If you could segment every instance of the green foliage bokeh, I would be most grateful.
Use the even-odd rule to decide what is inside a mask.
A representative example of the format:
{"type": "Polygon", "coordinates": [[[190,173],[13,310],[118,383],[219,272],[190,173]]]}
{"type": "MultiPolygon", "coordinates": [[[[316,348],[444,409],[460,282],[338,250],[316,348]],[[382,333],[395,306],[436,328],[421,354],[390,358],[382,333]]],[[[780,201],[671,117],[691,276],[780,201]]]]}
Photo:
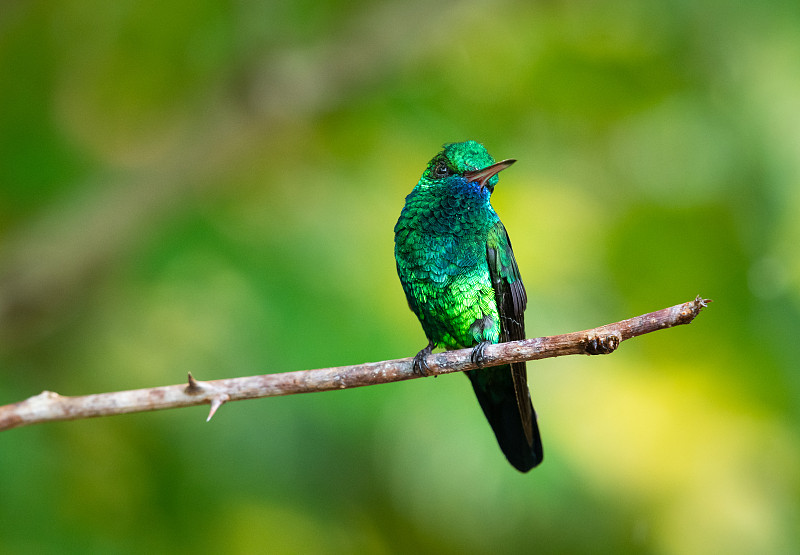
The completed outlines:
{"type": "Polygon", "coordinates": [[[793,342],[800,322],[800,109],[800,11],[796,2],[439,2],[122,2],[6,2],[0,9],[0,404],[12,403],[46,390],[75,395],[180,383],[188,372],[209,379],[315,368],[411,356],[426,343],[395,276],[392,229],[405,197],[441,143],[471,138],[483,142],[495,157],[520,160],[501,179],[492,201],[510,233],[529,297],[528,336],[548,335],[588,328],[705,296],[715,301],[692,325],[637,338],[609,357],[569,357],[529,364],[529,378],[545,447],[545,464],[523,476],[506,464],[464,377],[452,376],[330,393],[231,403],[207,425],[203,407],[20,428],[0,434],[0,553],[276,552],[281,553],[786,553],[800,551],[800,381],[793,342]]]}

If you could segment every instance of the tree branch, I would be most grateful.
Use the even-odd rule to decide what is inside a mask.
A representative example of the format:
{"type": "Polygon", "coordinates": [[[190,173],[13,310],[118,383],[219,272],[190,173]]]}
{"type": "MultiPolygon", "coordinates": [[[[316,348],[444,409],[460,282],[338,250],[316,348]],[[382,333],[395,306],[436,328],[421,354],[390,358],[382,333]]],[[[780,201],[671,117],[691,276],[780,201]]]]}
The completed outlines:
{"type": "MultiPolygon", "coordinates": [[[[188,385],[176,385],[82,396],[70,397],[47,391],[23,401],[0,407],[0,431],[32,424],[165,409],[210,404],[209,420],[221,405],[230,401],[351,388],[411,379],[421,377],[412,371],[412,358],[385,361],[348,366],[207,381],[197,381],[189,374],[188,385]]],[[[487,346],[484,352],[487,366],[577,354],[607,354],[614,351],[622,341],[651,332],[691,322],[710,301],[699,296],[695,300],[626,320],[583,331],[511,342],[487,346]]],[[[471,360],[471,348],[434,354],[428,357],[429,375],[452,373],[477,368],[471,360]]]]}

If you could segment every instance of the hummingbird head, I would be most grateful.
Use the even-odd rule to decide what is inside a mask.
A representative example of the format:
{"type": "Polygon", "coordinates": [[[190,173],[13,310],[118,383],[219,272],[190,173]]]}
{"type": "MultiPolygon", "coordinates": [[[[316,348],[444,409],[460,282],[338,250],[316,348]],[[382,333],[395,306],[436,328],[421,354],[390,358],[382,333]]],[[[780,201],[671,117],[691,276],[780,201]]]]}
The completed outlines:
{"type": "Polygon", "coordinates": [[[498,180],[497,174],[514,163],[513,159],[504,160],[496,163],[484,146],[477,142],[471,140],[463,142],[446,144],[441,152],[436,155],[429,163],[422,177],[422,181],[426,181],[431,185],[445,182],[450,179],[455,178],[462,179],[468,183],[477,183],[481,190],[487,189],[491,194],[498,180]]]}

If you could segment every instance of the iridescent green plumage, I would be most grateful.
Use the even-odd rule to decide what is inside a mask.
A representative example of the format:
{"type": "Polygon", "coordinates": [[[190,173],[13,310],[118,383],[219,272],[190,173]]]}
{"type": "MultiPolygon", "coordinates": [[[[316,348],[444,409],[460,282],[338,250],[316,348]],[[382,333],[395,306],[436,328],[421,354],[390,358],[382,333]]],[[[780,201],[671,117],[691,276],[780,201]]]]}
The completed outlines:
{"type": "MultiPolygon", "coordinates": [[[[484,147],[474,141],[449,144],[430,161],[417,185],[408,197],[395,227],[395,255],[398,273],[410,307],[417,316],[428,339],[428,345],[414,358],[416,371],[426,372],[425,358],[437,344],[449,349],[474,348],[472,357],[480,363],[483,346],[488,344],[525,338],[525,326],[523,316],[527,300],[507,232],[488,200],[497,182],[497,173],[511,165],[513,160],[495,163],[484,147]]],[[[476,395],[506,457],[519,471],[526,472],[542,461],[542,446],[527,383],[525,362],[467,372],[476,395]]]]}
{"type": "MultiPolygon", "coordinates": [[[[497,173],[512,164],[513,160],[496,163],[483,146],[474,141],[449,144],[430,161],[420,180],[408,197],[395,228],[395,251],[398,273],[410,307],[419,318],[430,344],[415,357],[415,370],[425,373],[425,358],[436,345],[449,349],[474,347],[473,358],[480,363],[483,346],[487,344],[524,338],[525,293],[507,233],[490,203],[489,198],[498,180],[497,173]]],[[[542,448],[535,416],[527,387],[525,363],[511,365],[474,370],[467,373],[480,403],[504,453],[513,466],[524,472],[542,461],[542,448]]]]}

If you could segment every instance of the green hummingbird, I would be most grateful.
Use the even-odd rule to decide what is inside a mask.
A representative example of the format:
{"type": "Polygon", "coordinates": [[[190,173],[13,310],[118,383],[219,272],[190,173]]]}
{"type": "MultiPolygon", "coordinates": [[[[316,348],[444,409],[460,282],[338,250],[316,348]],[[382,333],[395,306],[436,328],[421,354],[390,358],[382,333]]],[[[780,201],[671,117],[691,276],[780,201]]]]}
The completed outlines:
{"type": "MultiPolygon", "coordinates": [[[[494,161],[483,145],[474,141],[448,144],[429,162],[418,183],[408,196],[395,228],[395,252],[398,274],[411,309],[417,315],[429,342],[414,358],[414,371],[425,376],[428,372],[426,358],[437,345],[451,349],[472,348],[472,360],[482,367],[485,345],[525,338],[524,315],[527,298],[506,230],[490,203],[490,197],[498,181],[498,173],[513,164],[515,160],[494,161]]],[[[527,384],[526,363],[520,363],[466,371],[479,402],[495,434],[500,447],[511,464],[521,472],[526,472],[542,462],[543,452],[535,413],[527,384]]]]}

